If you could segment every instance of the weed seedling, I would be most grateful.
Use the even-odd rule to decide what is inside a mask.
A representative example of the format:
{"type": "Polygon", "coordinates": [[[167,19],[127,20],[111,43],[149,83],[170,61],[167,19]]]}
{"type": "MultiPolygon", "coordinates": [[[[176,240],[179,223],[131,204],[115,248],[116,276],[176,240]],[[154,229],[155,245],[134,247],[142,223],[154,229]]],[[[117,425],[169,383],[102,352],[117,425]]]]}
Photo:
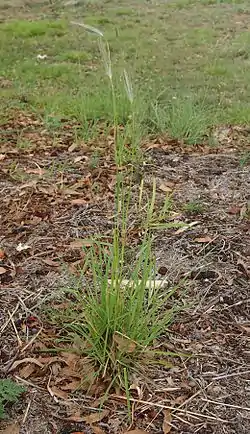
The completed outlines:
{"type": "Polygon", "coordinates": [[[31,149],[33,145],[32,144],[29,140],[25,139],[20,139],[22,138],[18,139],[16,145],[19,150],[29,150],[31,149]]]}
{"type": "Polygon", "coordinates": [[[240,161],[240,167],[243,167],[249,164],[250,162],[250,152],[246,152],[241,156],[240,161]]]}
{"type": "Polygon", "coordinates": [[[19,385],[15,382],[10,379],[4,379],[0,380],[0,419],[3,419],[5,416],[5,406],[9,404],[9,403],[13,403],[17,401],[25,390],[25,388],[24,387],[19,385]]]}
{"type": "Polygon", "coordinates": [[[188,214],[196,215],[201,214],[204,210],[204,206],[203,204],[198,202],[199,201],[191,201],[184,205],[184,211],[188,214]]]}

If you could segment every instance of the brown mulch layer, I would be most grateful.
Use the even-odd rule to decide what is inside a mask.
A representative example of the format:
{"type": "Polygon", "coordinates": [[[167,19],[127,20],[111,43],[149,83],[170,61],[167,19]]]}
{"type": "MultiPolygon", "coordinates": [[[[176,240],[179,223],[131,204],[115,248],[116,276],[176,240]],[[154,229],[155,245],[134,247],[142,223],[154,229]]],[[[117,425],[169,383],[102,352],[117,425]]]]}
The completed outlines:
{"type": "MultiPolygon", "coordinates": [[[[208,433],[229,434],[250,432],[250,300],[249,296],[250,258],[250,169],[248,156],[250,139],[248,130],[243,128],[223,127],[213,132],[220,146],[214,148],[203,146],[187,148],[180,142],[157,138],[145,144],[147,159],[143,172],[146,186],[151,187],[153,177],[157,178],[157,196],[164,197],[164,185],[172,196],[174,214],[177,221],[184,221],[188,226],[182,230],[167,229],[156,232],[155,249],[159,274],[167,276],[170,284],[177,283],[184,278],[184,284],[178,291],[176,306],[179,311],[169,333],[161,342],[163,349],[193,355],[174,359],[171,369],[155,368],[144,377],[134,379],[133,402],[133,427],[139,427],[153,433],[208,433]],[[171,424],[168,432],[163,421],[163,412],[171,424]]],[[[79,357],[68,359],[66,355],[42,354],[35,352],[45,346],[55,331],[42,324],[40,308],[44,300],[61,288],[71,284],[84,260],[81,245],[75,241],[97,233],[110,235],[112,228],[114,186],[116,170],[112,156],[112,130],[108,137],[100,132],[99,138],[87,143],[81,138],[81,125],[63,120],[55,132],[34,116],[18,113],[1,126],[2,136],[0,153],[1,229],[0,239],[1,303],[0,319],[1,345],[0,352],[2,377],[8,375],[27,383],[28,390],[21,401],[8,410],[12,418],[21,422],[21,433],[120,433],[128,426],[125,397],[118,391],[110,397],[102,414],[92,420],[104,389],[100,385],[89,395],[80,390],[71,395],[79,379],[79,357]],[[37,365],[28,361],[16,366],[12,364],[29,357],[36,358],[37,365]]]]}
{"type": "Polygon", "coordinates": [[[181,204],[192,203],[202,204],[202,210],[197,214],[189,211],[189,220],[199,222],[189,230],[178,236],[161,235],[156,242],[156,253],[159,263],[164,266],[164,271],[176,280],[176,276],[181,276],[190,271],[191,277],[188,293],[183,298],[183,304],[186,308],[172,328],[174,332],[170,339],[172,349],[179,343],[184,351],[191,351],[196,357],[190,359],[183,367],[183,379],[187,388],[187,398],[193,397],[184,408],[195,412],[204,410],[218,420],[217,425],[207,421],[191,428],[178,423],[178,428],[176,432],[231,433],[249,432],[250,428],[249,422],[250,392],[249,386],[250,372],[249,366],[250,356],[250,300],[249,296],[250,264],[250,217],[249,199],[250,171],[249,164],[241,167],[239,163],[239,155],[224,150],[219,154],[182,156],[178,155],[167,155],[162,152],[155,152],[154,161],[160,163],[157,168],[157,176],[175,184],[174,199],[181,204]],[[190,390],[193,381],[196,386],[190,390]]]}

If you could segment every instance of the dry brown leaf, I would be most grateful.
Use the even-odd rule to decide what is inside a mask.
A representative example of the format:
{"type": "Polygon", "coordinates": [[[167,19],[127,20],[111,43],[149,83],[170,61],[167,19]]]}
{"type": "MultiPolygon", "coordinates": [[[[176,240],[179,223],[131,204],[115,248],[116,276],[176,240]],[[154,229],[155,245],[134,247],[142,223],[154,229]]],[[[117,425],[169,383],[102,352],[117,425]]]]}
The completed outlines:
{"type": "Polygon", "coordinates": [[[77,191],[72,188],[66,188],[62,190],[63,194],[66,195],[81,195],[82,193],[77,191]]]}
{"type": "Polygon", "coordinates": [[[213,241],[213,239],[209,236],[207,234],[207,236],[195,238],[194,241],[198,243],[209,243],[213,241]]]}
{"type": "Polygon", "coordinates": [[[0,431],[1,434],[19,434],[20,432],[20,426],[18,424],[14,423],[15,424],[11,424],[7,426],[7,427],[0,431]]]}
{"type": "Polygon", "coordinates": [[[36,168],[38,169],[24,169],[24,171],[28,174],[36,174],[40,176],[43,176],[41,175],[45,174],[46,171],[45,170],[41,168],[36,168]]]}
{"type": "Polygon", "coordinates": [[[42,259],[42,261],[47,265],[54,267],[59,267],[60,265],[59,263],[48,258],[42,259]]]}
{"type": "Polygon", "coordinates": [[[5,253],[1,248],[0,250],[0,260],[1,260],[5,257],[5,253]]]}
{"type": "Polygon", "coordinates": [[[175,233],[177,235],[182,233],[188,230],[194,226],[199,224],[201,222],[197,221],[193,221],[195,222],[192,222],[178,229],[175,233]]]}
{"type": "Polygon", "coordinates": [[[250,325],[240,325],[241,327],[246,333],[247,334],[250,336],[250,325]]]}
{"type": "Polygon", "coordinates": [[[84,421],[87,423],[91,425],[102,420],[109,414],[109,410],[107,409],[105,409],[99,412],[93,413],[89,415],[84,417],[84,421]]]}
{"type": "Polygon", "coordinates": [[[60,376],[67,378],[77,379],[81,379],[82,377],[81,373],[76,370],[72,369],[68,367],[63,367],[60,372],[60,376]]]}
{"type": "Polygon", "coordinates": [[[5,274],[7,271],[7,269],[3,267],[0,267],[0,275],[5,274]]]}
{"type": "Polygon", "coordinates": [[[89,200],[80,198],[76,199],[71,200],[71,204],[74,205],[86,205],[84,204],[89,203],[89,200]]]}
{"type": "Polygon", "coordinates": [[[68,421],[77,422],[85,422],[91,425],[95,423],[100,421],[109,414],[109,410],[102,410],[102,411],[97,413],[93,413],[87,416],[81,416],[79,412],[79,411],[67,418],[68,421]]]}
{"type": "Polygon", "coordinates": [[[229,214],[235,215],[240,214],[241,210],[241,207],[239,206],[234,205],[232,206],[228,209],[229,214]]]}
{"type": "Polygon", "coordinates": [[[79,412],[76,413],[68,417],[66,420],[72,422],[80,423],[85,421],[84,416],[81,416],[79,412]]]}
{"type": "Polygon", "coordinates": [[[73,143],[69,146],[68,151],[70,153],[71,153],[78,147],[78,143],[73,143]]]}
{"type": "Polygon", "coordinates": [[[87,247],[91,247],[92,245],[92,243],[88,240],[90,239],[78,239],[76,240],[71,242],[70,244],[70,248],[74,249],[81,248],[84,246],[87,247]]]}
{"type": "Polygon", "coordinates": [[[137,346],[137,343],[126,336],[118,332],[114,332],[113,336],[113,340],[116,344],[119,350],[123,352],[129,353],[133,353],[135,350],[137,346]]]}
{"type": "Polygon", "coordinates": [[[173,190],[173,188],[175,184],[171,182],[163,182],[165,183],[161,183],[159,187],[160,190],[167,193],[170,192],[174,191],[173,190]]]}
{"type": "Polygon", "coordinates": [[[25,359],[18,360],[13,363],[8,372],[10,372],[17,368],[20,364],[26,363],[38,365],[41,369],[42,368],[45,366],[38,360],[34,358],[23,358],[25,359]]]}
{"type": "Polygon", "coordinates": [[[84,156],[77,156],[76,158],[75,156],[74,163],[75,163],[79,162],[83,160],[85,160],[85,162],[88,161],[88,157],[84,156]]]}
{"type": "Polygon", "coordinates": [[[99,427],[97,426],[92,425],[91,427],[92,429],[93,434],[106,434],[106,432],[99,427]]]}
{"type": "Polygon", "coordinates": [[[51,371],[53,376],[56,377],[57,377],[59,373],[61,370],[61,364],[59,363],[53,363],[51,367],[51,371]]]}
{"type": "Polygon", "coordinates": [[[163,433],[166,434],[170,433],[171,429],[171,425],[172,418],[170,410],[165,410],[163,411],[164,417],[163,423],[162,430],[163,428],[163,433]]]}
{"type": "Polygon", "coordinates": [[[76,432],[71,432],[71,434],[86,434],[86,432],[80,431],[82,432],[78,431],[76,432]]]}
{"type": "Polygon", "coordinates": [[[19,372],[19,376],[24,379],[26,379],[30,377],[35,370],[36,369],[34,364],[28,364],[22,368],[21,369],[19,372]]]}
{"type": "Polygon", "coordinates": [[[0,154],[0,161],[3,161],[6,157],[6,155],[4,154],[0,154]]]}
{"type": "Polygon", "coordinates": [[[68,393],[60,389],[55,386],[51,386],[53,387],[50,387],[50,390],[54,396],[58,397],[64,400],[68,399],[68,393]]]}
{"type": "Polygon", "coordinates": [[[77,390],[80,386],[81,385],[81,381],[77,380],[74,380],[70,382],[63,386],[61,386],[61,389],[67,391],[73,392],[77,390]]]}
{"type": "Polygon", "coordinates": [[[71,432],[71,434],[85,434],[87,433],[82,431],[79,431],[75,432],[71,432]]]}
{"type": "Polygon", "coordinates": [[[136,430],[127,431],[122,434],[148,434],[148,432],[144,430],[138,429],[134,429],[136,430]]]}

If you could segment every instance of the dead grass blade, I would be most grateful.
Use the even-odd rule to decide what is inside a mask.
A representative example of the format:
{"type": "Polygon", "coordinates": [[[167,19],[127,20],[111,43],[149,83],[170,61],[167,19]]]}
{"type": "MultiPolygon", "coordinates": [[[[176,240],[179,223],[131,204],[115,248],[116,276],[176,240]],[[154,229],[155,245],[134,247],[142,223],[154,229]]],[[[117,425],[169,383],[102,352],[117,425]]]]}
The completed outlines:
{"type": "MultiPolygon", "coordinates": [[[[221,419],[215,416],[213,416],[196,412],[189,411],[180,409],[180,408],[173,407],[162,404],[147,401],[131,398],[129,398],[130,402],[134,402],[140,404],[147,405],[150,407],[154,407],[168,410],[172,410],[174,412],[179,412],[188,416],[192,417],[196,417],[219,422],[225,423],[229,423],[229,421],[227,420],[221,419]]],[[[127,398],[123,396],[119,395],[112,395],[113,398],[124,401],[128,399],[127,398]]]]}

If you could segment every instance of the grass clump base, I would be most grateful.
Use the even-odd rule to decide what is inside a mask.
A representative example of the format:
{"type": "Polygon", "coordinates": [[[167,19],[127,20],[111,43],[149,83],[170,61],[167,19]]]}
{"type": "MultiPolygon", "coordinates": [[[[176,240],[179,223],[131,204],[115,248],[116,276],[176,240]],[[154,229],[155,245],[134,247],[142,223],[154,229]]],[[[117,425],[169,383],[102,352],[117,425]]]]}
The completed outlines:
{"type": "Polygon", "coordinates": [[[84,272],[84,288],[74,287],[67,290],[73,300],[64,311],[50,310],[49,316],[55,325],[60,325],[64,331],[63,341],[71,345],[71,349],[75,349],[90,360],[95,369],[95,378],[101,378],[109,381],[108,389],[114,385],[125,389],[130,373],[134,370],[139,370],[142,362],[149,363],[156,362],[160,354],[152,349],[156,341],[162,334],[166,333],[173,316],[173,308],[167,306],[167,302],[173,293],[174,289],[163,291],[162,287],[156,279],[154,260],[152,256],[152,239],[148,235],[143,241],[137,253],[135,262],[128,266],[125,261],[125,245],[117,231],[115,231],[112,244],[96,240],[86,253],[84,272]]]}

